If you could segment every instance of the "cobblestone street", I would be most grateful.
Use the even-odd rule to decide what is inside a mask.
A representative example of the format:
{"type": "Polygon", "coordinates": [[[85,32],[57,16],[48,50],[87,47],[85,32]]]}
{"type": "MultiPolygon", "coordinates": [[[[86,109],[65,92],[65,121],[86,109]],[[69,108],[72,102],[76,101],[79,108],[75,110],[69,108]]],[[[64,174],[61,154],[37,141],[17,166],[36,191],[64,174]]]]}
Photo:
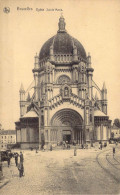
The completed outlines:
{"type": "Polygon", "coordinates": [[[14,158],[11,162],[11,165],[8,169],[6,161],[4,164],[3,171],[5,178],[10,178],[10,182],[0,190],[0,195],[27,195],[50,194],[119,194],[120,190],[120,157],[119,146],[116,150],[116,154],[113,159],[112,152],[112,146],[110,146],[105,149],[99,150],[94,148],[92,149],[87,149],[83,150],[79,149],[77,151],[77,156],[74,156],[74,150],[72,149],[70,150],[48,151],[35,153],[35,151],[23,151],[24,156],[24,160],[25,176],[21,178],[19,178],[18,170],[15,166],[14,158]]]}

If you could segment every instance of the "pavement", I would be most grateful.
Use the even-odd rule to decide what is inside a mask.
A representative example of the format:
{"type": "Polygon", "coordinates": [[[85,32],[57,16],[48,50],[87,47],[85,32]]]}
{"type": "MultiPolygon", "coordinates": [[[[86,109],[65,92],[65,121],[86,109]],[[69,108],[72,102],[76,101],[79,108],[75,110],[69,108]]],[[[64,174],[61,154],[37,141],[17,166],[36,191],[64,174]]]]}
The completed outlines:
{"type": "Polygon", "coordinates": [[[10,180],[5,178],[6,177],[2,177],[0,181],[0,189],[7,184],[10,180]]]}
{"type": "Polygon", "coordinates": [[[34,149],[33,151],[23,150],[24,160],[25,176],[19,179],[19,175],[17,167],[15,165],[14,159],[12,159],[9,169],[6,162],[3,163],[3,173],[5,177],[6,181],[5,182],[5,186],[0,189],[0,195],[21,195],[56,194],[54,195],[62,194],[66,194],[64,195],[71,194],[120,194],[120,160],[119,145],[116,149],[116,155],[114,160],[112,154],[112,149],[113,145],[111,145],[101,151],[96,148],[81,150],[83,149],[77,149],[77,154],[78,155],[74,156],[74,149],[68,150],[62,150],[56,151],[58,150],[48,151],[39,151],[37,154],[34,149]],[[108,163],[108,159],[110,163],[112,164],[108,163]]]}

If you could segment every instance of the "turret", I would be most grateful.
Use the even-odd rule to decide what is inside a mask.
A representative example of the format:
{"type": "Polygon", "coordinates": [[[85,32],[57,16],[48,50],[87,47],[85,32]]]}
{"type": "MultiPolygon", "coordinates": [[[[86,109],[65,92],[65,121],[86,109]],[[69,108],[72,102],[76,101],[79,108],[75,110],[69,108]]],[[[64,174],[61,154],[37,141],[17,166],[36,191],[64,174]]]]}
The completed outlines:
{"type": "Polygon", "coordinates": [[[29,92],[28,91],[27,101],[29,102],[31,100],[29,92]]]}
{"type": "Polygon", "coordinates": [[[88,53],[87,62],[87,70],[88,84],[88,93],[91,100],[93,96],[92,82],[93,72],[94,70],[91,66],[91,58],[90,53],[88,53]]]}
{"type": "Polygon", "coordinates": [[[37,54],[37,52],[35,56],[34,59],[35,57],[34,68],[35,70],[39,69],[39,58],[37,54]]]}
{"type": "Polygon", "coordinates": [[[23,85],[22,83],[19,91],[20,95],[20,101],[25,101],[25,91],[23,85]]]}
{"type": "Polygon", "coordinates": [[[91,57],[89,52],[88,55],[87,59],[88,63],[88,68],[91,68],[91,57]]]}
{"type": "Polygon", "coordinates": [[[34,75],[34,79],[35,83],[34,89],[35,99],[36,102],[38,99],[38,81],[39,77],[38,79],[39,73],[38,74],[39,66],[39,58],[36,52],[34,67],[33,71],[34,75]]]}
{"type": "Polygon", "coordinates": [[[77,48],[74,44],[73,47],[73,61],[78,61],[77,48]]]}
{"type": "Polygon", "coordinates": [[[107,91],[106,86],[104,81],[102,91],[102,100],[107,100],[107,91]]]}
{"type": "Polygon", "coordinates": [[[23,85],[22,83],[19,91],[20,95],[20,116],[21,118],[24,114],[25,110],[25,91],[23,85]]]}
{"type": "Polygon", "coordinates": [[[102,110],[106,115],[107,113],[107,91],[106,86],[104,81],[102,91],[101,90],[102,95],[102,110]]]}
{"type": "Polygon", "coordinates": [[[50,48],[50,60],[51,62],[54,61],[54,56],[53,49],[53,45],[51,45],[50,48]]]}
{"type": "Polygon", "coordinates": [[[85,63],[81,61],[79,64],[78,69],[79,76],[78,80],[78,84],[79,96],[81,98],[86,99],[86,96],[89,96],[87,92],[86,79],[86,64],[85,63]]]}
{"type": "Polygon", "coordinates": [[[95,98],[96,102],[98,100],[98,96],[96,91],[95,98]]]}
{"type": "Polygon", "coordinates": [[[62,14],[60,18],[59,17],[59,21],[58,25],[59,29],[58,32],[66,32],[65,28],[66,22],[65,24],[65,20],[62,14]]]}

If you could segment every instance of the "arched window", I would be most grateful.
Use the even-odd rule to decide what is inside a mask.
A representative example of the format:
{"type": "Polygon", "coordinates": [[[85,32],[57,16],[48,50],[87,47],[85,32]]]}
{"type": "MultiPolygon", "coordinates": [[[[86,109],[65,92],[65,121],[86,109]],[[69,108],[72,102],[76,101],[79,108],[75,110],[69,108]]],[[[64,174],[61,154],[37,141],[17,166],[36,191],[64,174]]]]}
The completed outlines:
{"type": "Polygon", "coordinates": [[[61,75],[58,79],[57,83],[60,84],[66,83],[70,83],[70,78],[66,75],[61,75]]]}
{"type": "Polygon", "coordinates": [[[64,96],[69,96],[69,91],[68,87],[65,87],[64,90],[64,96]]]}

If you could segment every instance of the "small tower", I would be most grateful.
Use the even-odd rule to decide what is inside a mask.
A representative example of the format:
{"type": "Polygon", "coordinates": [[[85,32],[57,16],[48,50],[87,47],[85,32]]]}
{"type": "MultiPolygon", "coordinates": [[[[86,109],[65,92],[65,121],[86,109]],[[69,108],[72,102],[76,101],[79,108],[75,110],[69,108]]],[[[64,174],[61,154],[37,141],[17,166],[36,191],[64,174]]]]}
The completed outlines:
{"type": "Polygon", "coordinates": [[[107,116],[107,91],[106,86],[104,81],[102,91],[101,90],[102,95],[102,110],[107,116]]]}
{"type": "Polygon", "coordinates": [[[98,96],[96,91],[95,98],[96,102],[98,100],[98,96]]]}
{"type": "Polygon", "coordinates": [[[37,54],[37,52],[35,58],[34,56],[35,60],[34,67],[33,71],[34,75],[35,86],[34,87],[35,101],[39,100],[38,99],[39,87],[39,72],[38,74],[39,68],[39,58],[37,54]]]}
{"type": "Polygon", "coordinates": [[[88,53],[87,62],[87,74],[88,86],[88,90],[89,98],[92,99],[93,95],[92,82],[93,72],[94,70],[91,66],[91,58],[90,53],[88,53]]]}
{"type": "Polygon", "coordinates": [[[74,62],[78,62],[77,47],[74,45],[73,46],[73,60],[74,62]]]}
{"type": "Polygon", "coordinates": [[[86,78],[86,64],[85,63],[81,61],[79,64],[78,70],[79,72],[78,87],[79,93],[79,97],[85,99],[86,99],[87,93],[86,78]]]}
{"type": "Polygon", "coordinates": [[[50,47],[50,62],[53,62],[54,60],[54,59],[53,46],[52,44],[50,47]]]}
{"type": "Polygon", "coordinates": [[[25,91],[23,85],[22,83],[19,91],[20,95],[20,116],[21,118],[24,114],[25,108],[25,91]]]}
{"type": "Polygon", "coordinates": [[[30,97],[30,93],[28,91],[28,95],[26,100],[29,102],[30,102],[31,98],[30,97]]]}
{"type": "Polygon", "coordinates": [[[59,17],[59,21],[58,25],[59,29],[58,32],[66,32],[65,28],[66,22],[65,24],[65,20],[62,14],[60,18],[59,17]]]}

